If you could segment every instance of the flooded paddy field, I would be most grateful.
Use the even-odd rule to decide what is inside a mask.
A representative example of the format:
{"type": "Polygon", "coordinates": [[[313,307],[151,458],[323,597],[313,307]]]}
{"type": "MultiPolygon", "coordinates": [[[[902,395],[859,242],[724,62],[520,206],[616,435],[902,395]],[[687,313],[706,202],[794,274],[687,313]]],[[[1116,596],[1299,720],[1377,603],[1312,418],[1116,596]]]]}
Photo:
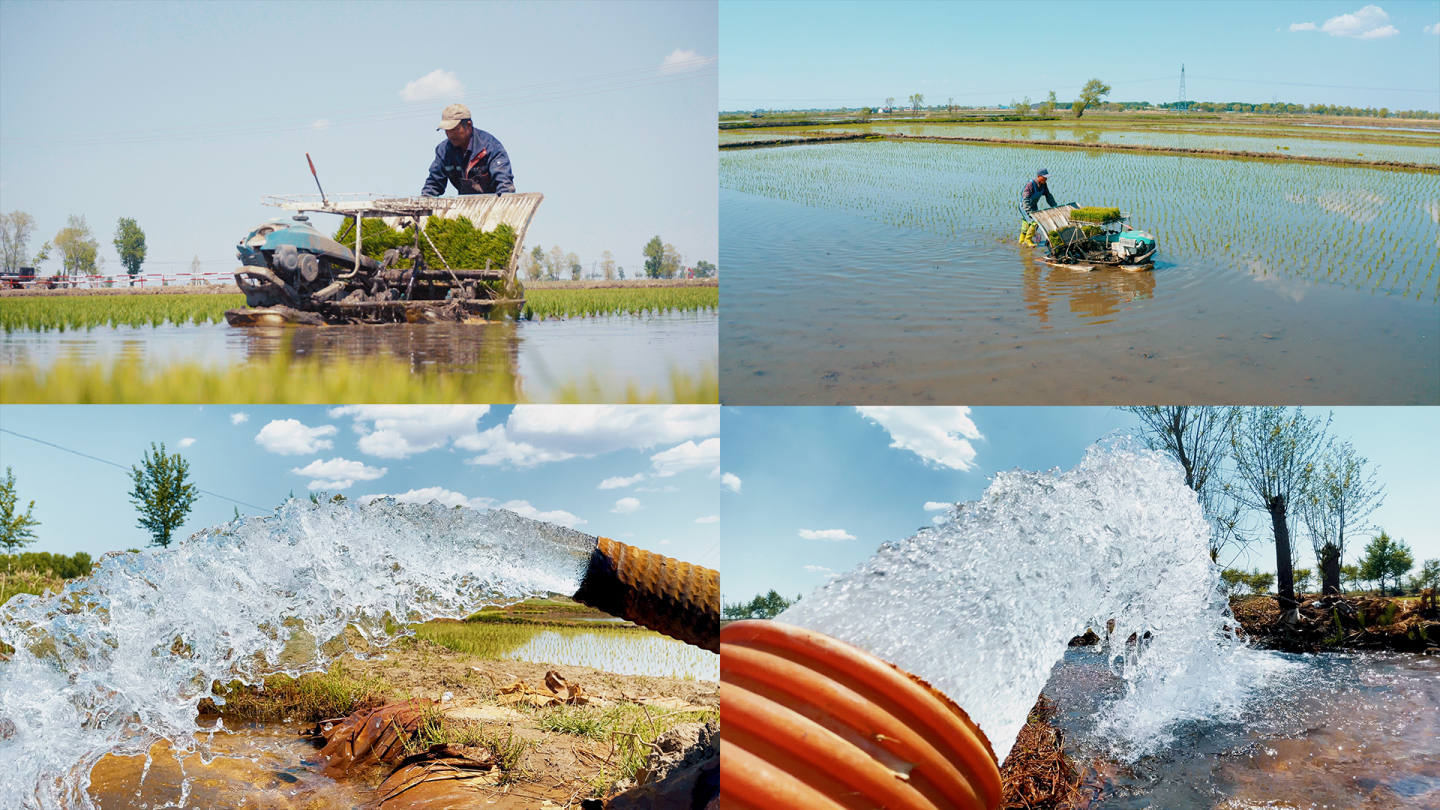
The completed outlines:
{"type": "Polygon", "coordinates": [[[961,144],[858,142],[723,152],[720,157],[722,250],[727,268],[721,377],[728,402],[766,404],[982,402],[989,403],[1189,402],[1428,403],[1440,402],[1440,173],[1127,153],[961,144]],[[1038,251],[1016,246],[1018,188],[1042,165],[1050,169],[1057,200],[1120,207],[1160,242],[1153,272],[1060,270],[1036,261],[1038,251]]]}
{"type": "MultiPolygon", "coordinates": [[[[78,368],[81,374],[104,374],[123,366],[144,374],[164,374],[176,368],[200,369],[209,375],[237,379],[238,396],[245,397],[243,379],[255,366],[271,377],[277,368],[315,366],[338,374],[337,363],[382,364],[402,386],[407,374],[468,378],[495,402],[521,400],[552,401],[599,390],[623,392],[627,388],[665,400],[676,393],[675,369],[713,376],[718,348],[718,314],[708,311],[472,324],[337,326],[318,328],[233,328],[221,323],[145,326],[120,326],[60,331],[15,330],[0,337],[0,369],[8,376],[53,377],[78,368]]],[[[391,401],[404,391],[374,390],[377,400],[391,401]]],[[[299,388],[291,397],[307,395],[299,388]]]]}
{"type": "Polygon", "coordinates": [[[1352,128],[1280,124],[1188,123],[1147,124],[1136,121],[1102,121],[1073,121],[958,123],[928,123],[921,121],[874,121],[864,124],[838,124],[722,130],[719,135],[720,145],[776,140],[802,140],[835,135],[899,135],[923,138],[979,138],[1008,140],[1061,141],[1091,144],[1273,153],[1283,157],[1306,156],[1440,165],[1440,129],[1352,128]]]}
{"type": "Polygon", "coordinates": [[[1269,677],[1260,694],[1235,718],[1188,721],[1175,729],[1173,741],[1165,749],[1127,765],[1115,764],[1095,733],[1096,703],[1117,698],[1124,686],[1110,671],[1104,656],[1073,647],[1055,669],[1045,690],[1061,711],[1055,722],[1065,730],[1067,746],[1078,762],[1097,762],[1103,789],[1099,806],[1122,809],[1152,807],[1236,810],[1259,807],[1332,808],[1440,807],[1440,660],[1416,654],[1386,653],[1298,655],[1264,652],[1286,666],[1269,677]]]}

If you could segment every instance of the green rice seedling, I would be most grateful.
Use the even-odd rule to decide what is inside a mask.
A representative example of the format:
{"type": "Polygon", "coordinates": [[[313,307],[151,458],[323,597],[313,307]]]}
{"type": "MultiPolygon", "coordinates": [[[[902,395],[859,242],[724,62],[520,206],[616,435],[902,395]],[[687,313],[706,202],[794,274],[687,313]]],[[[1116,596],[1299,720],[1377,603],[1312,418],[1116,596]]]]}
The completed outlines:
{"type": "Polygon", "coordinates": [[[214,683],[213,692],[219,701],[203,700],[200,705],[201,712],[214,712],[226,717],[259,722],[310,722],[345,717],[354,712],[382,705],[393,696],[388,684],[381,677],[351,674],[342,659],[335,662],[324,673],[307,673],[296,678],[280,674],[265,677],[263,686],[250,686],[237,681],[226,684],[214,683]]]}
{"type": "Polygon", "coordinates": [[[633,287],[611,288],[557,289],[527,289],[524,317],[534,319],[587,316],[660,314],[670,312],[719,310],[719,288],[714,286],[680,287],[633,287]]]}
{"type": "Polygon", "coordinates": [[[0,298],[0,325],[6,333],[23,330],[37,331],[91,329],[98,327],[131,326],[157,326],[167,323],[175,324],[223,322],[224,310],[245,307],[244,295],[210,294],[159,295],[31,296],[0,298]]]}
{"type": "Polygon", "coordinates": [[[66,580],[48,571],[38,571],[31,569],[19,569],[11,571],[0,571],[0,606],[17,594],[42,595],[47,592],[58,593],[63,589],[66,580]]]}
{"type": "MultiPolygon", "coordinates": [[[[494,231],[478,231],[467,217],[452,219],[431,216],[426,221],[425,234],[419,241],[427,266],[432,268],[483,269],[488,265],[498,269],[508,266],[513,251],[516,233],[512,227],[502,222],[494,231]]],[[[362,219],[361,251],[365,256],[380,261],[388,249],[414,244],[412,232],[389,227],[382,219],[362,219]]],[[[337,242],[354,247],[354,219],[346,219],[334,235],[337,242]]],[[[394,266],[407,269],[413,264],[407,259],[399,259],[394,266]]]]}
{"type": "Polygon", "coordinates": [[[1114,207],[1082,207],[1072,210],[1069,215],[1072,220],[1097,223],[1104,223],[1118,221],[1121,217],[1121,209],[1114,207]]]}

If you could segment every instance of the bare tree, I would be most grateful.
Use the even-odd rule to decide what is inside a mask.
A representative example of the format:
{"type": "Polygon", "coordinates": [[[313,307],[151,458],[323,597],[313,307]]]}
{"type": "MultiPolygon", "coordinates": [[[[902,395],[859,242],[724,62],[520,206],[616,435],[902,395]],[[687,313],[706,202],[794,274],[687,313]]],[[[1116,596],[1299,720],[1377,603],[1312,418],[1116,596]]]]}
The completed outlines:
{"type": "Polygon", "coordinates": [[[1232,434],[1240,419],[1240,410],[1233,407],[1203,406],[1145,406],[1124,408],[1141,419],[1145,427],[1145,441],[1150,448],[1173,456],[1185,472],[1185,484],[1194,491],[1207,517],[1212,523],[1210,558],[1215,562],[1228,545],[1245,545],[1245,533],[1240,529],[1242,507],[1228,492],[1222,480],[1222,469],[1230,451],[1232,434]]]}
{"type": "Polygon", "coordinates": [[[1301,509],[1321,572],[1322,594],[1340,593],[1340,568],[1344,553],[1346,536],[1374,528],[1367,519],[1384,501],[1383,486],[1375,481],[1375,469],[1366,472],[1367,459],[1357,454],[1348,442],[1333,447],[1325,455],[1301,509]]]}
{"type": "Polygon", "coordinates": [[[1294,620],[1297,605],[1294,588],[1289,506],[1298,502],[1304,504],[1318,462],[1327,450],[1330,416],[1324,420],[1307,418],[1298,407],[1288,414],[1282,406],[1268,406],[1245,410],[1232,436],[1232,450],[1239,486],[1233,488],[1237,498],[1246,506],[1266,512],[1270,516],[1276,547],[1279,603],[1286,620],[1294,620]]]}
{"type": "Polygon", "coordinates": [[[600,264],[601,272],[602,277],[606,280],[613,280],[615,277],[616,264],[611,251],[607,250],[602,253],[600,264]]]}
{"type": "Polygon", "coordinates": [[[919,93],[910,95],[909,100],[912,106],[912,111],[918,111],[923,104],[924,98],[923,94],[919,93]]]}

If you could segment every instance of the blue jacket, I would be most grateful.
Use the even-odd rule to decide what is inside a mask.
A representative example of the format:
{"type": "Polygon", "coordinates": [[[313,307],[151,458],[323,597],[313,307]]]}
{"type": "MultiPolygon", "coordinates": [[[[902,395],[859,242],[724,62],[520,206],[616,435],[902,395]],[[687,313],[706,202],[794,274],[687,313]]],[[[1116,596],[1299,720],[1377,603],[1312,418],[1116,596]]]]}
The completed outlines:
{"type": "Polygon", "coordinates": [[[454,185],[458,194],[467,195],[480,193],[515,192],[511,166],[505,149],[495,137],[486,132],[474,129],[468,149],[458,149],[452,146],[447,138],[439,144],[421,195],[429,197],[441,196],[445,192],[447,183],[454,185]]]}
{"type": "Polygon", "coordinates": [[[1048,187],[1048,182],[1042,186],[1033,179],[1025,185],[1022,191],[1022,202],[1027,208],[1032,209],[1036,208],[1039,198],[1043,196],[1048,202],[1051,207],[1056,206],[1056,202],[1048,187]]]}

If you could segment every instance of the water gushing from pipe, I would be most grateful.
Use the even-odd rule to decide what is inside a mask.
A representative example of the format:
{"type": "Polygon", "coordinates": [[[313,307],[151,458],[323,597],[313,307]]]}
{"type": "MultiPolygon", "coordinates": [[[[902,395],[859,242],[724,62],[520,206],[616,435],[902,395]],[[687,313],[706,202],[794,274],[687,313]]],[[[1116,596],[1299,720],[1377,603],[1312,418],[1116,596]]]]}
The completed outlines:
{"type": "Polygon", "coordinates": [[[1092,446],[1075,470],[998,473],[980,501],[960,505],[943,524],[901,542],[884,544],[869,561],[833,579],[777,618],[852,643],[928,681],[962,706],[989,738],[1000,761],[1006,757],[1030,710],[1071,638],[1091,628],[1102,638],[1111,669],[1126,680],[1126,696],[1104,708],[1099,723],[1117,756],[1132,760],[1165,745],[1176,724],[1186,720],[1234,716],[1269,666],[1267,657],[1236,639],[1207,545],[1211,530],[1177,464],[1122,437],[1092,446]]]}
{"type": "Polygon", "coordinates": [[[142,755],[162,736],[180,749],[193,744],[198,702],[211,696],[211,684],[236,679],[253,684],[270,674],[321,670],[346,650],[362,655],[379,650],[411,623],[469,614],[482,605],[511,603],[544,592],[573,593],[579,586],[597,542],[594,537],[499,510],[484,513],[438,505],[406,505],[387,499],[365,506],[292,500],[270,517],[245,518],[204,531],[170,549],[106,556],[90,577],[70,582],[58,596],[18,596],[0,608],[0,639],[15,649],[0,665],[0,760],[8,763],[0,782],[0,808],[92,808],[86,789],[91,767],[105,754],[142,755]]]}

